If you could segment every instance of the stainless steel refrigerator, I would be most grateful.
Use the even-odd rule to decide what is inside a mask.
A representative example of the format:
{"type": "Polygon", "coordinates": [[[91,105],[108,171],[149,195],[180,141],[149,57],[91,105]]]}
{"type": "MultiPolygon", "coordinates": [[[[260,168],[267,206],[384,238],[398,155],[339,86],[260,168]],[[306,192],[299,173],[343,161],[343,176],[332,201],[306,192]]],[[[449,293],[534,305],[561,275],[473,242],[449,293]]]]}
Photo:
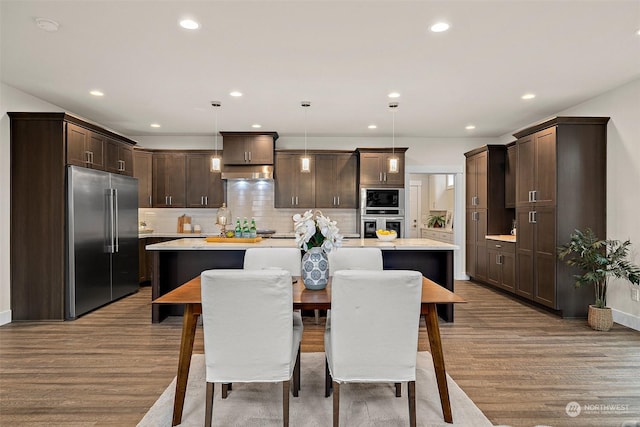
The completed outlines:
{"type": "Polygon", "coordinates": [[[68,197],[67,232],[67,271],[66,318],[72,319],[126,295],[136,292],[139,288],[138,279],[138,187],[136,178],[73,166],[67,166],[68,197]]]}

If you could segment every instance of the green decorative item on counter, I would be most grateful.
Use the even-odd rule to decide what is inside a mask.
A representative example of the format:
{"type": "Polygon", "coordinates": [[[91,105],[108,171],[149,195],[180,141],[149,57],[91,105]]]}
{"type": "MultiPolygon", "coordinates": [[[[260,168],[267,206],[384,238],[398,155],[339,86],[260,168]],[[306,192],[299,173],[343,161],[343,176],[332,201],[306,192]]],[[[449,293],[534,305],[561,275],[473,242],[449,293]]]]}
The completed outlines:
{"type": "Polygon", "coordinates": [[[628,258],[631,242],[627,240],[623,242],[609,239],[603,240],[599,239],[589,227],[584,231],[576,230],[571,234],[569,242],[558,248],[558,259],[566,259],[566,264],[582,270],[582,274],[574,275],[576,287],[593,284],[595,292],[595,304],[589,306],[589,323],[595,330],[607,330],[612,326],[611,311],[606,305],[608,278],[613,277],[626,280],[635,285],[640,285],[640,267],[632,263],[628,258]],[[603,313],[596,310],[606,310],[608,313],[603,313]],[[606,320],[601,320],[606,315],[606,320]]]}
{"type": "Polygon", "coordinates": [[[428,218],[427,225],[428,227],[435,228],[440,228],[444,227],[445,223],[445,215],[432,215],[428,218]]]}

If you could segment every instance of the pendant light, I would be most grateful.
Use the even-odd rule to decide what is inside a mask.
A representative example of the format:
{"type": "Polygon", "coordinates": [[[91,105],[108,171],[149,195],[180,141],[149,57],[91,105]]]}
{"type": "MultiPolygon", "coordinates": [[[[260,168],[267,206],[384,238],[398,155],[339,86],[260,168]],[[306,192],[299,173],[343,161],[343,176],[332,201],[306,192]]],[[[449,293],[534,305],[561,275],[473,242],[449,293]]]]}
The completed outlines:
{"type": "Polygon", "coordinates": [[[310,166],[310,159],[307,154],[307,109],[312,104],[308,101],[302,101],[301,106],[303,107],[305,112],[304,119],[305,132],[304,137],[304,155],[301,159],[301,172],[306,173],[311,173],[310,166]]]}
{"type": "Polygon", "coordinates": [[[215,151],[214,155],[211,159],[211,169],[210,167],[211,172],[221,172],[221,159],[218,155],[218,146],[217,142],[218,136],[218,110],[221,106],[221,103],[218,101],[212,101],[211,104],[215,110],[215,132],[214,136],[215,144],[215,151]]]}
{"type": "Polygon", "coordinates": [[[388,173],[399,173],[399,159],[395,155],[395,113],[397,109],[399,104],[396,102],[389,103],[389,108],[392,113],[392,154],[388,161],[388,173]]]}

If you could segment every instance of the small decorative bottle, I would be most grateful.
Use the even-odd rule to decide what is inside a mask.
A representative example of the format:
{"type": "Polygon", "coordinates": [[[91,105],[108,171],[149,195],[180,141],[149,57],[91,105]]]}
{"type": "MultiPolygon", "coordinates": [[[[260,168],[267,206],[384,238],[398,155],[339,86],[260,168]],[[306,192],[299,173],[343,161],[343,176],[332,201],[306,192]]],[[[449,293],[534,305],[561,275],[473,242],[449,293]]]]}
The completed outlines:
{"type": "Polygon", "coordinates": [[[237,217],[236,224],[234,232],[234,237],[239,238],[243,237],[242,236],[242,231],[239,217],[237,217]]]}
{"type": "Polygon", "coordinates": [[[250,237],[252,238],[256,238],[257,236],[257,230],[255,220],[255,218],[252,218],[250,228],[250,237]]]}
{"type": "Polygon", "coordinates": [[[245,238],[249,238],[250,236],[250,231],[247,219],[245,216],[242,229],[242,237],[245,238]]]}

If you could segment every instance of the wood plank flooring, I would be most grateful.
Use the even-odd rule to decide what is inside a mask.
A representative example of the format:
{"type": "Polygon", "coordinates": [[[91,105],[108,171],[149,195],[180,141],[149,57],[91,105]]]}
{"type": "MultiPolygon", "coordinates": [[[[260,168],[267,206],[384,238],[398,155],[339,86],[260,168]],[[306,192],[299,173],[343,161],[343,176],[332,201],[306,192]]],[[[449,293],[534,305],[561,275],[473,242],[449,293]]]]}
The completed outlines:
{"type": "MultiPolygon", "coordinates": [[[[470,303],[457,305],[455,324],[441,324],[441,332],[448,372],[493,423],[514,426],[622,426],[625,421],[635,420],[640,426],[640,332],[617,325],[607,333],[591,331],[584,320],[565,320],[523,304],[488,288],[469,282],[456,282],[456,291],[470,303]],[[574,418],[567,416],[564,407],[572,401],[592,407],[574,418]],[[609,411],[602,405],[617,405],[617,410],[609,411]]],[[[0,327],[0,426],[135,426],[176,374],[181,318],[171,318],[160,324],[151,324],[150,288],[146,287],[138,293],[71,322],[14,323],[0,327]]],[[[306,319],[302,351],[323,351],[323,324],[315,325],[313,316],[306,319]]],[[[424,323],[420,330],[419,346],[421,350],[429,349],[424,323]]],[[[195,351],[202,352],[202,331],[198,328],[195,351]]]]}

